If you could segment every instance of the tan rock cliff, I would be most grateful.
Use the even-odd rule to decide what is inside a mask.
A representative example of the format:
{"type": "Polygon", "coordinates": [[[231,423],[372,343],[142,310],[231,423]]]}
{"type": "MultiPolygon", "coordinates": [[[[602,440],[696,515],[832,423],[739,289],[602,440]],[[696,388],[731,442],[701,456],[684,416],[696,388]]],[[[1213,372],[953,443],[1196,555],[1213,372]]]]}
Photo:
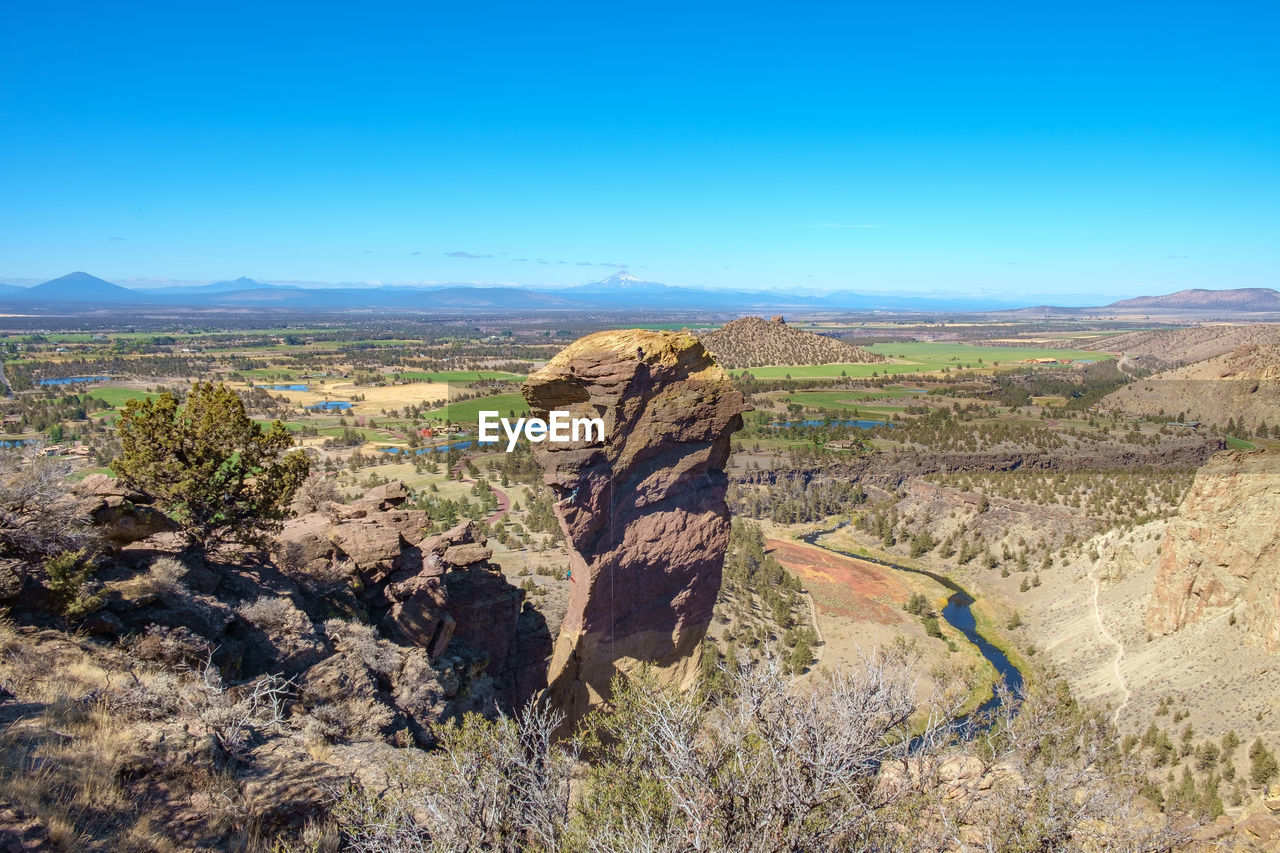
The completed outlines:
{"type": "Polygon", "coordinates": [[[1233,615],[1245,630],[1247,640],[1264,646],[1268,651],[1280,651],[1280,456],[1271,453],[1229,451],[1215,457],[1201,469],[1184,500],[1179,515],[1170,521],[1164,538],[1154,592],[1146,615],[1147,627],[1155,633],[1168,633],[1202,620],[1233,615]]]}
{"type": "Polygon", "coordinates": [[[745,400],[696,339],[685,334],[631,330],[593,334],[572,344],[526,382],[522,392],[538,416],[554,410],[604,419],[604,443],[535,443],[535,454],[559,500],[554,509],[568,540],[573,581],[570,604],[553,653],[548,679],[550,699],[573,720],[609,694],[612,677],[648,664],[667,682],[687,687],[697,675],[700,649],[718,592],[729,527],[724,468],[731,433],[740,429],[745,400]]]}

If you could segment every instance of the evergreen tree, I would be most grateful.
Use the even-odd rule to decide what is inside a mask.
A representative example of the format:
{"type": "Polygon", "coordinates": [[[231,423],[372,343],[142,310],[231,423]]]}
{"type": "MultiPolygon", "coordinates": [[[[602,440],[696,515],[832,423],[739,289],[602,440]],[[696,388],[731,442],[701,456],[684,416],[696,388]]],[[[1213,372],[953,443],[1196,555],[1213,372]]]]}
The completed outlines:
{"type": "Polygon", "coordinates": [[[793,672],[800,673],[804,671],[812,664],[813,660],[812,652],[809,644],[806,639],[801,638],[797,643],[790,656],[789,661],[790,666],[793,672]]]}
{"type": "Polygon", "coordinates": [[[247,416],[243,401],[232,389],[220,384],[196,383],[182,406],[170,391],[146,400],[129,399],[117,424],[122,450],[111,466],[123,481],[152,497],[180,526],[190,546],[205,548],[227,541],[261,545],[285,515],[292,497],[307,475],[309,463],[302,451],[286,452],[294,443],[292,436],[278,419],[266,431],[247,416]]]}
{"type": "Polygon", "coordinates": [[[1265,786],[1280,773],[1280,767],[1274,754],[1270,752],[1260,738],[1256,738],[1250,748],[1249,753],[1251,764],[1251,781],[1256,785],[1265,786]]]}

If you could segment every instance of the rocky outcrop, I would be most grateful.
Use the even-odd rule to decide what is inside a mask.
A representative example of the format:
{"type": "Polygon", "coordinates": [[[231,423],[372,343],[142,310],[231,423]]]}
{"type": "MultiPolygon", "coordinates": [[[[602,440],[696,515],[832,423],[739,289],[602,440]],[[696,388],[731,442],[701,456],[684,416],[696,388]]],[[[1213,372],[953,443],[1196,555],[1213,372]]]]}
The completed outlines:
{"type": "Polygon", "coordinates": [[[160,533],[176,531],[179,525],[152,505],[147,497],[127,487],[120,481],[102,474],[93,474],[76,484],[73,491],[78,500],[77,510],[91,522],[103,539],[114,545],[120,546],[143,540],[160,533]]]}
{"type": "Polygon", "coordinates": [[[731,433],[740,428],[744,399],[698,341],[686,334],[634,330],[598,333],[576,341],[525,382],[522,392],[537,416],[559,409],[577,417],[601,417],[605,426],[604,442],[535,443],[535,454],[556,497],[555,512],[568,541],[573,585],[569,607],[554,649],[548,679],[550,700],[573,720],[609,694],[612,677],[647,664],[666,682],[688,686],[697,674],[700,648],[718,591],[729,527],[724,468],[731,433]]]}
{"type": "Polygon", "coordinates": [[[423,649],[432,665],[442,658],[456,641],[486,660],[484,670],[494,683],[500,703],[508,709],[517,708],[543,687],[550,642],[544,619],[524,615],[523,591],[510,584],[491,560],[492,552],[471,520],[440,534],[426,537],[423,532],[429,522],[425,512],[401,508],[410,494],[398,481],[372,490],[358,501],[288,520],[280,534],[280,559],[298,577],[329,579],[338,590],[358,588],[356,607],[398,645],[423,649]]]}
{"type": "Polygon", "coordinates": [[[1181,507],[1165,532],[1155,586],[1146,617],[1149,630],[1164,634],[1216,616],[1233,615],[1244,630],[1246,640],[1260,644],[1270,651],[1280,650],[1280,506],[1280,456],[1256,451],[1221,453],[1200,470],[1181,507]]]}
{"type": "Polygon", "coordinates": [[[459,622],[453,612],[473,604],[477,610],[476,624],[464,626],[463,635],[484,637],[493,642],[508,642],[513,639],[519,603],[512,614],[502,614],[492,607],[493,601],[512,594],[519,601],[523,593],[510,585],[488,561],[492,551],[477,540],[474,523],[468,521],[422,543],[415,562],[423,567],[407,579],[391,584],[383,594],[391,606],[383,623],[389,633],[400,642],[425,648],[433,659],[441,654],[455,634],[459,622]],[[451,596],[450,588],[464,585],[458,578],[474,574],[477,579],[475,586],[488,586],[487,595],[470,597],[460,591],[451,596]]]}

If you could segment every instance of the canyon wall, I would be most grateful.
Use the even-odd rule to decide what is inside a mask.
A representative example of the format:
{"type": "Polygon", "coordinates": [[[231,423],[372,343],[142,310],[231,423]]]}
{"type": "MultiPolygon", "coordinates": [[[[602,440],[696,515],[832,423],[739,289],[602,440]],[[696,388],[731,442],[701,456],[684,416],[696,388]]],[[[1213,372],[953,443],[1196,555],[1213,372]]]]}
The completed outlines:
{"type": "Polygon", "coordinates": [[[1217,455],[1199,471],[1177,515],[1167,526],[1161,552],[1155,587],[1146,615],[1148,629],[1161,635],[1213,617],[1233,618],[1241,624],[1247,640],[1261,645],[1269,651],[1280,651],[1280,458],[1275,453],[1234,451],[1217,455]]]}

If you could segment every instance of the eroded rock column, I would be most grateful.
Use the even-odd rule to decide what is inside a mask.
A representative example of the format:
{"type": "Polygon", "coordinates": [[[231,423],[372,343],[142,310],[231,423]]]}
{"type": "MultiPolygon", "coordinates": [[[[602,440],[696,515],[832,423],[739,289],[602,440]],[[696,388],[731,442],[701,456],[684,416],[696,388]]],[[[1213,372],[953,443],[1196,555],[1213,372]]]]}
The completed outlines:
{"type": "Polygon", "coordinates": [[[554,649],[548,676],[548,698],[573,721],[609,694],[612,678],[648,663],[663,682],[690,687],[698,671],[700,649],[719,589],[730,523],[724,469],[731,433],[741,428],[744,398],[694,337],[678,333],[629,330],[597,333],[575,342],[527,380],[522,390],[535,415],[546,418],[551,410],[568,411],[572,417],[600,417],[606,426],[604,441],[534,444],[535,455],[558,499],[554,511],[568,540],[572,578],[571,600],[554,649]]]}

